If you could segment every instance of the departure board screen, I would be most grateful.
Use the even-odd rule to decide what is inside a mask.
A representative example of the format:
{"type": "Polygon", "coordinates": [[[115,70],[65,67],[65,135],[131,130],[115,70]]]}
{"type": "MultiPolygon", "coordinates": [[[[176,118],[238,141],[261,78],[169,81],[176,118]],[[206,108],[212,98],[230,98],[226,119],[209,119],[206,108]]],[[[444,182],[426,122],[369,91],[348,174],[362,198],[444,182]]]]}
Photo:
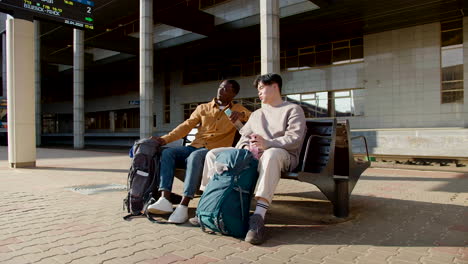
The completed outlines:
{"type": "Polygon", "coordinates": [[[40,19],[59,22],[81,29],[94,29],[93,23],[94,21],[93,17],[94,3],[93,1],[83,0],[0,0],[0,9],[9,11],[13,11],[13,16],[20,18],[25,15],[29,17],[34,17],[40,19]]]}

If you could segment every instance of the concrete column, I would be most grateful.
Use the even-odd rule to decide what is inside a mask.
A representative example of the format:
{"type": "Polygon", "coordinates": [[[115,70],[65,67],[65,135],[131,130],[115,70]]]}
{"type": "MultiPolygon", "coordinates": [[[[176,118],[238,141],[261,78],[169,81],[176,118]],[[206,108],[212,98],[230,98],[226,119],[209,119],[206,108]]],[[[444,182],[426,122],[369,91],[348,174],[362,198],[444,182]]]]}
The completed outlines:
{"type": "Polygon", "coordinates": [[[7,57],[6,44],[6,34],[2,34],[2,81],[3,97],[6,98],[7,96],[7,78],[6,67],[7,69],[6,63],[7,57]]]}
{"type": "Polygon", "coordinates": [[[8,131],[8,155],[9,165],[11,168],[28,167],[34,167],[36,162],[35,121],[35,99],[34,82],[35,78],[34,63],[34,26],[32,22],[20,19],[14,19],[9,17],[6,24],[7,38],[6,44],[7,48],[7,69],[8,131]]]}
{"type": "Polygon", "coordinates": [[[279,0],[260,0],[260,22],[261,44],[261,74],[272,73],[280,73],[280,58],[279,15],[279,0]]]}
{"type": "Polygon", "coordinates": [[[152,124],[154,92],[153,91],[154,82],[153,77],[153,10],[153,0],[140,0],[140,55],[140,134],[140,138],[145,138],[152,135],[152,124]]]}
{"type": "Polygon", "coordinates": [[[73,54],[74,52],[73,79],[73,127],[74,149],[80,149],[84,148],[84,129],[85,131],[84,123],[84,31],[77,29],[73,29],[74,39],[74,47],[73,54]]]}
{"type": "Polygon", "coordinates": [[[35,105],[36,113],[36,120],[35,118],[36,126],[36,146],[40,146],[41,144],[42,117],[41,106],[41,78],[40,47],[40,22],[36,20],[34,22],[34,51],[35,73],[35,83],[36,101],[35,105]]]}

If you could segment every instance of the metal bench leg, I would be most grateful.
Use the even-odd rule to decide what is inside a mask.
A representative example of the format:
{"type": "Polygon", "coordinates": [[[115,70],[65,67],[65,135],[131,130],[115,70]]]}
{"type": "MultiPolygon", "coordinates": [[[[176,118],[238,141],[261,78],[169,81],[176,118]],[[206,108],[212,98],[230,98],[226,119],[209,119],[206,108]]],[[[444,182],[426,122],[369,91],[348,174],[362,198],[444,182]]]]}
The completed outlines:
{"type": "Polygon", "coordinates": [[[344,218],[348,217],[349,213],[349,197],[348,180],[335,180],[336,191],[335,193],[336,197],[335,202],[333,205],[334,215],[335,216],[339,218],[344,218]]]}

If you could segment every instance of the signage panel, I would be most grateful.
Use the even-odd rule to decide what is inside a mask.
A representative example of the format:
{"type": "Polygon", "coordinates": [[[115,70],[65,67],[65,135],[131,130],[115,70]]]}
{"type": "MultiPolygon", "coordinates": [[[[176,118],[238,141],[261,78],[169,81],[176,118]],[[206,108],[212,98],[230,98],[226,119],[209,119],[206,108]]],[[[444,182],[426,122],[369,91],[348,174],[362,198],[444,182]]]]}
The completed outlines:
{"type": "Polygon", "coordinates": [[[13,12],[13,17],[29,19],[34,18],[62,23],[72,26],[79,29],[94,29],[93,20],[94,1],[86,0],[0,0],[0,9],[5,10],[9,13],[13,12]]]}

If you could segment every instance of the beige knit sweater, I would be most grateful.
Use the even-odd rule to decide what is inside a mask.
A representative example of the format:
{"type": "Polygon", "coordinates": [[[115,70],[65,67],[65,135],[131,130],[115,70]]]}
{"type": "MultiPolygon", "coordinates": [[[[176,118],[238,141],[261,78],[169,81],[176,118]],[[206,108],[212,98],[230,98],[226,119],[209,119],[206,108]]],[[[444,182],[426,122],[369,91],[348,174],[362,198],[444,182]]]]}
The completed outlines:
{"type": "Polygon", "coordinates": [[[257,134],[261,136],[265,139],[265,148],[282,148],[288,151],[291,157],[290,170],[293,170],[298,165],[300,153],[306,130],[306,124],[304,112],[300,106],[286,101],[276,106],[272,106],[265,104],[259,109],[252,113],[249,120],[240,131],[241,137],[236,147],[241,148],[249,144],[249,136],[252,134],[257,134]]]}

